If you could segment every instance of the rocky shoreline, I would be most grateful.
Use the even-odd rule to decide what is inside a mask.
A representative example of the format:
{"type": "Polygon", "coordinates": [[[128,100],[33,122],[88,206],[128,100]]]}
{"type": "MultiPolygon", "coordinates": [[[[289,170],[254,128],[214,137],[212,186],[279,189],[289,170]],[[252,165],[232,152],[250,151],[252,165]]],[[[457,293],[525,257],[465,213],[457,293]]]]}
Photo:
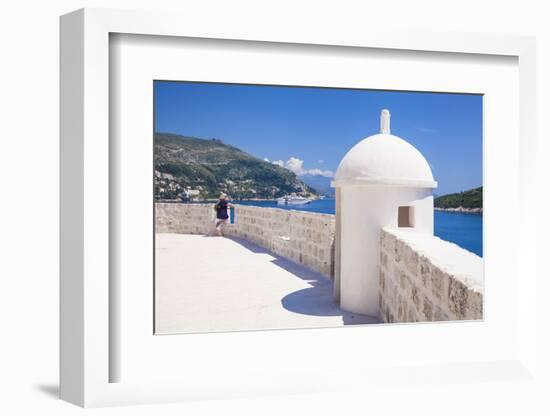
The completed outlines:
{"type": "Polygon", "coordinates": [[[460,206],[459,207],[453,208],[447,208],[435,207],[434,209],[437,211],[454,212],[465,213],[478,214],[482,214],[483,212],[483,208],[467,208],[460,206]]]}

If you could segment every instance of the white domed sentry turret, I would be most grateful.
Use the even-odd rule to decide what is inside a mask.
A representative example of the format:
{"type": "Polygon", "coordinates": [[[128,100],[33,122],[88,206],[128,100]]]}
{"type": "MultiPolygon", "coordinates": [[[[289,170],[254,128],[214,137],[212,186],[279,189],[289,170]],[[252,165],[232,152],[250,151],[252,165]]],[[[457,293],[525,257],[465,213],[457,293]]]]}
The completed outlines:
{"type": "Polygon", "coordinates": [[[390,112],[386,109],[381,112],[380,133],[363,139],[350,149],[339,165],[332,186],[336,188],[336,230],[335,295],[343,309],[352,312],[375,316],[379,315],[378,294],[379,289],[380,229],[385,226],[414,228],[418,231],[433,234],[433,189],[437,186],[428,163],[424,156],[411,144],[390,133],[390,112]]]}
{"type": "Polygon", "coordinates": [[[372,184],[402,186],[411,186],[429,188],[434,188],[438,185],[434,180],[428,163],[422,154],[414,147],[403,139],[390,134],[390,114],[388,110],[383,110],[381,116],[381,133],[364,139],[355,145],[343,158],[337,170],[334,183],[335,187],[354,184],[358,185],[365,184],[372,184]]]}

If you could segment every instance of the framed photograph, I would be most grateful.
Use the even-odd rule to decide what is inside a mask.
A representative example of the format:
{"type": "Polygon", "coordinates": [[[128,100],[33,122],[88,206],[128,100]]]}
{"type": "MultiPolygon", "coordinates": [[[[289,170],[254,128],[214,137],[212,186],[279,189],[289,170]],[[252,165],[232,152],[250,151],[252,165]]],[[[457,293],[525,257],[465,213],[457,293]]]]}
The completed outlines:
{"type": "Polygon", "coordinates": [[[155,313],[155,334],[264,329],[287,329],[370,324],[483,319],[482,212],[482,94],[389,91],[340,88],[255,85],[154,80],[155,313]],[[375,134],[362,139],[368,126],[375,134]],[[409,141],[394,135],[401,130],[409,141]]]}
{"type": "Polygon", "coordinates": [[[181,15],[86,9],[61,17],[61,398],[84,407],[272,394],[329,391],[364,385],[373,388],[391,372],[412,383],[433,378],[434,367],[441,380],[468,376],[470,381],[526,378],[534,371],[535,327],[525,317],[535,314],[532,218],[526,215],[534,186],[534,42],[531,38],[474,34],[415,33],[373,29],[356,36],[320,31],[280,30],[274,25],[235,34],[229,22],[209,29],[181,15]]]}

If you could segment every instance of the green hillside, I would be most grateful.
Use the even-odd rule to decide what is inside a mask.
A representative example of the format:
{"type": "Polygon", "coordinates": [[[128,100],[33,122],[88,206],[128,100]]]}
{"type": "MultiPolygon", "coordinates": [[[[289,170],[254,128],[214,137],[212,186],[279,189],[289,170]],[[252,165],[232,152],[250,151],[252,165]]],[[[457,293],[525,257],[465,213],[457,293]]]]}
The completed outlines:
{"type": "Polygon", "coordinates": [[[156,133],[154,144],[155,184],[155,198],[160,199],[171,199],[176,198],[178,193],[185,189],[200,190],[200,198],[216,198],[221,191],[227,192],[232,198],[274,198],[294,192],[301,195],[310,195],[315,194],[314,190],[296,177],[294,173],[289,170],[257,158],[241,150],[215,139],[210,140],[164,133],[156,133]]]}
{"type": "Polygon", "coordinates": [[[477,188],[457,193],[450,194],[437,197],[434,201],[435,208],[444,208],[444,209],[461,207],[469,209],[482,208],[483,196],[483,191],[482,187],[477,188]]]}

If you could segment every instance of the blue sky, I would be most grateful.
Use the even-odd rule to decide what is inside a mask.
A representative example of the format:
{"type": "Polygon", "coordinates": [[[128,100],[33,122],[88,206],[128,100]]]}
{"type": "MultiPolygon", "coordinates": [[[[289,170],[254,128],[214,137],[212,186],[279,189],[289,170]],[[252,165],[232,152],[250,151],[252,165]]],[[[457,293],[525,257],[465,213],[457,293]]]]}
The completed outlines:
{"type": "Polygon", "coordinates": [[[209,139],[216,138],[258,157],[282,164],[299,174],[318,173],[328,176],[335,172],[340,161],[347,151],[361,139],[379,132],[380,111],[386,107],[391,111],[391,133],[409,141],[426,157],[439,184],[436,194],[440,195],[482,186],[482,96],[478,95],[291,87],[254,86],[233,84],[194,83],[155,81],[155,131],[179,134],[209,139]]]}

